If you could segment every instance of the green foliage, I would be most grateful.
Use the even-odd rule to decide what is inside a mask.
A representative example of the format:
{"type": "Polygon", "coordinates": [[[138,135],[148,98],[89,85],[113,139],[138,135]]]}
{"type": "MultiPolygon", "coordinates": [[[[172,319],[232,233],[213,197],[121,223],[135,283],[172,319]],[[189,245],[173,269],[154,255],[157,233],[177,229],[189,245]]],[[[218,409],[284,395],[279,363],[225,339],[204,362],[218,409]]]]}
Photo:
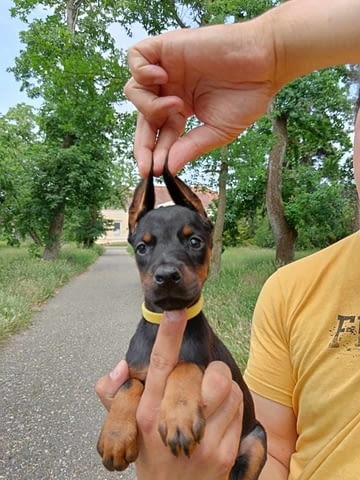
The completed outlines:
{"type": "Polygon", "coordinates": [[[274,248],[275,245],[274,238],[267,216],[262,215],[257,218],[257,222],[256,227],[254,230],[254,242],[258,247],[265,248],[274,248]]]}
{"type": "Polygon", "coordinates": [[[350,69],[346,67],[337,67],[311,73],[291,83],[280,92],[275,98],[273,116],[283,115],[287,118],[289,140],[286,154],[287,168],[300,163],[317,167],[326,168],[328,175],[336,175],[343,155],[351,150],[351,142],[349,137],[352,112],[352,108],[349,96],[349,83],[350,69]]]}
{"type": "Polygon", "coordinates": [[[30,323],[33,312],[40,304],[53,294],[56,289],[65,283],[74,275],[84,270],[95,261],[102,250],[98,248],[83,250],[70,246],[66,246],[61,253],[60,258],[54,262],[46,262],[37,256],[33,247],[30,247],[31,254],[26,246],[15,248],[4,247],[0,243],[0,339],[9,334],[14,332],[30,323]]]}
{"type": "MultiPolygon", "coordinates": [[[[22,138],[22,147],[30,173],[21,189],[22,199],[17,208],[18,218],[14,213],[15,201],[10,202],[6,218],[2,208],[1,216],[9,237],[18,231],[21,236],[30,235],[40,243],[57,247],[53,240],[61,237],[61,223],[58,217],[63,212],[73,218],[76,212],[79,217],[78,226],[91,244],[99,231],[88,212],[98,212],[111,196],[114,185],[114,172],[120,170],[115,161],[122,147],[117,137],[121,131],[130,131],[129,124],[117,111],[115,105],[123,100],[123,87],[129,75],[124,56],[115,46],[114,40],[107,30],[119,11],[117,2],[109,0],[102,2],[64,2],[24,0],[14,0],[12,14],[18,16],[29,25],[20,35],[24,47],[16,59],[12,71],[30,97],[40,97],[43,101],[38,115],[33,118],[36,128],[37,136],[30,141],[30,146],[22,138]],[[40,18],[33,18],[32,13],[35,7],[44,7],[44,15],[40,18]],[[89,225],[83,223],[87,217],[89,225]]],[[[7,173],[7,199],[12,187],[7,173]]]]}
{"type": "Polygon", "coordinates": [[[40,246],[34,243],[30,243],[28,246],[28,252],[30,257],[33,258],[41,258],[42,254],[41,256],[40,246]]]}
{"type": "Polygon", "coordinates": [[[314,169],[310,169],[304,166],[300,166],[297,170],[296,180],[291,179],[291,194],[285,206],[286,216],[290,222],[296,226],[299,235],[297,243],[298,247],[304,249],[316,247],[324,247],[348,235],[351,231],[351,226],[354,214],[354,195],[350,195],[343,183],[329,182],[324,180],[320,172],[314,169]]]}
{"type": "Polygon", "coordinates": [[[229,150],[231,157],[231,174],[227,196],[227,209],[225,215],[225,225],[224,230],[225,240],[225,244],[235,246],[240,244],[249,243],[253,237],[256,227],[256,220],[259,214],[264,215],[264,207],[266,183],[266,157],[272,141],[269,121],[265,116],[251,127],[232,144],[229,150]],[[239,225],[247,225],[248,229],[246,237],[239,236],[239,225]]]}
{"type": "Polygon", "coordinates": [[[25,214],[26,206],[31,203],[31,185],[34,169],[34,165],[32,157],[38,146],[40,138],[36,122],[36,116],[32,108],[24,104],[20,104],[10,109],[7,114],[0,116],[0,233],[7,238],[9,244],[14,244],[27,233],[26,224],[30,218],[25,214]]]}
{"type": "Polygon", "coordinates": [[[105,232],[105,222],[101,214],[95,209],[90,206],[88,209],[76,210],[76,209],[71,212],[71,216],[67,217],[67,222],[65,226],[65,236],[66,240],[75,242],[79,245],[81,245],[86,248],[92,247],[97,239],[105,232]]]}
{"type": "MultiPolygon", "coordinates": [[[[283,115],[287,120],[288,145],[282,175],[282,195],[287,221],[298,231],[298,248],[323,247],[351,233],[355,209],[350,161],[351,155],[351,104],[348,93],[347,85],[350,73],[346,67],[338,67],[311,74],[292,83],[277,95],[272,115],[283,115]]],[[[255,243],[260,246],[272,246],[267,221],[259,221],[258,215],[263,216],[266,184],[265,167],[267,156],[273,142],[269,122],[263,119],[235,142],[240,150],[240,168],[234,168],[234,176],[231,187],[228,192],[228,207],[226,215],[225,232],[227,244],[234,245],[240,240],[238,233],[239,222],[252,220],[250,232],[253,236],[255,243]]]]}
{"type": "Polygon", "coordinates": [[[120,23],[125,27],[130,37],[131,35],[131,25],[136,22],[140,23],[149,35],[155,35],[167,30],[179,27],[184,28],[195,27],[213,24],[228,23],[253,18],[269,8],[281,2],[274,0],[238,0],[188,0],[168,2],[163,2],[156,0],[129,0],[124,3],[121,17],[119,19],[120,23]]]}

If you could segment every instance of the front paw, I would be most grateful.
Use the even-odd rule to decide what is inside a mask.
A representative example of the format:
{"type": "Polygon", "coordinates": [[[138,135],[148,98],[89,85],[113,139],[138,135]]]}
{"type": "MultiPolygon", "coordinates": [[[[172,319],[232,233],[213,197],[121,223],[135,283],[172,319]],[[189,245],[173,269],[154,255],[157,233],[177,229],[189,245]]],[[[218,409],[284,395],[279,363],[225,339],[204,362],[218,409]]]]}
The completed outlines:
{"type": "Polygon", "coordinates": [[[103,463],[106,468],[111,471],[116,470],[123,470],[127,468],[130,463],[135,461],[138,455],[138,444],[137,440],[138,434],[136,418],[136,412],[143,389],[142,382],[134,378],[130,378],[121,387],[113,399],[109,414],[107,416],[97,444],[97,449],[102,458],[103,463]]]}
{"type": "Polygon", "coordinates": [[[102,459],[103,464],[108,470],[113,471],[115,470],[120,471],[125,470],[129,464],[135,461],[138,455],[137,430],[136,424],[130,422],[119,424],[113,422],[108,418],[105,423],[100,435],[97,445],[97,449],[102,459]]]}
{"type": "Polygon", "coordinates": [[[197,403],[193,404],[189,404],[183,400],[178,402],[174,405],[170,405],[163,401],[161,405],[158,430],[165,445],[170,447],[173,454],[177,457],[182,451],[186,456],[190,457],[193,451],[203,436],[205,427],[205,420],[201,406],[197,403]]]}

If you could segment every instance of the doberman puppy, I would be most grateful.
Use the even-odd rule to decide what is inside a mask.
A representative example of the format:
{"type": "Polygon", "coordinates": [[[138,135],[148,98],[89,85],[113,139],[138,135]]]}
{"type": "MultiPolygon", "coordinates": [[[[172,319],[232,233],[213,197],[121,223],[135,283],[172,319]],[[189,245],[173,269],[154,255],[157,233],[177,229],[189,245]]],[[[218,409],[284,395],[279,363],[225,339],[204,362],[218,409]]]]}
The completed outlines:
{"type": "Polygon", "coordinates": [[[159,432],[165,445],[177,456],[182,453],[189,456],[202,438],[205,426],[200,389],[204,369],[212,360],[221,360],[230,367],[233,378],[239,385],[243,393],[244,408],[243,417],[243,427],[239,455],[231,471],[230,480],[257,480],[266,458],[266,435],[264,429],[256,419],[251,395],[232,356],[210,327],[202,311],[203,300],[200,292],[207,277],[212,247],[212,226],[198,197],[177,177],[173,177],[165,167],[164,180],[175,205],[154,209],[155,199],[152,174],[137,186],[129,212],[129,242],[133,247],[144,293],[143,316],[131,341],[126,356],[130,371],[130,378],[120,389],[115,397],[101,432],[97,447],[106,468],[110,470],[124,470],[138,456],[136,411],[144,386],[151,353],[163,311],[187,308],[188,320],[179,357],[179,362],[168,378],[165,393],[160,410],[159,432]]]}

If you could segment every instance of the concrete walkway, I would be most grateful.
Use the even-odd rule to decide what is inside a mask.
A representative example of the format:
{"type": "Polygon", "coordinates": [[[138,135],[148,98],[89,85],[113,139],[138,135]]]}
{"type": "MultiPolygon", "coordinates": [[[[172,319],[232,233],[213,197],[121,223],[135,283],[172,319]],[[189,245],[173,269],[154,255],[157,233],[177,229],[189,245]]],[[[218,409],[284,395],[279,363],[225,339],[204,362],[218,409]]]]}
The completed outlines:
{"type": "Polygon", "coordinates": [[[96,451],[96,442],[105,412],[94,392],[94,385],[99,377],[110,370],[124,355],[130,338],[140,317],[140,305],[142,298],[137,272],[133,259],[121,248],[109,248],[103,256],[91,267],[64,287],[35,314],[32,326],[8,339],[0,350],[0,480],[100,480],[135,479],[134,469],[129,469],[124,473],[111,473],[104,468],[96,451]]]}

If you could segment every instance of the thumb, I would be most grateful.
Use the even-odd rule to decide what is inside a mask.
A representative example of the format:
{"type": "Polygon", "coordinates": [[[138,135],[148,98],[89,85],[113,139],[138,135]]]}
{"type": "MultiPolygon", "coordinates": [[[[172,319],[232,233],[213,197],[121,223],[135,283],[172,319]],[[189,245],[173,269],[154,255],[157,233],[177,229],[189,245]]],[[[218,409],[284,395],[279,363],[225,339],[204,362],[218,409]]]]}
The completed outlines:
{"type": "Polygon", "coordinates": [[[95,391],[101,401],[107,410],[109,410],[113,399],[115,395],[123,383],[127,380],[129,376],[129,372],[127,363],[125,360],[121,360],[113,370],[112,372],[100,378],[97,382],[95,386],[95,391]]]}
{"type": "Polygon", "coordinates": [[[236,138],[240,131],[227,132],[222,131],[218,128],[208,125],[201,125],[194,128],[179,138],[169,146],[169,157],[168,161],[170,172],[175,173],[182,169],[187,163],[216,148],[226,145],[236,138]]]}

